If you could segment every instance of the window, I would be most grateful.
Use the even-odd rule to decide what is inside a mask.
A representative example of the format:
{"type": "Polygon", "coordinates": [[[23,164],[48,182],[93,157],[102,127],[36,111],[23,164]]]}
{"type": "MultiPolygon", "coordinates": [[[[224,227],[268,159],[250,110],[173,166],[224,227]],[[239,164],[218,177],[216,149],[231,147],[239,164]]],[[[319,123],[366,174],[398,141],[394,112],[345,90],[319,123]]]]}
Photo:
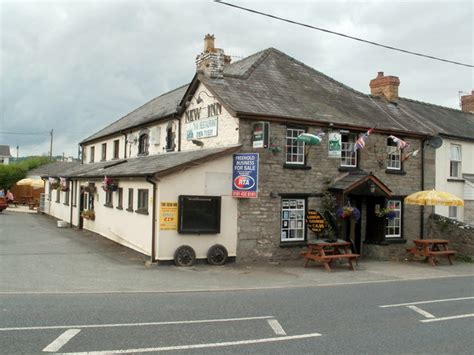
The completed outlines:
{"type": "Polygon", "coordinates": [[[65,199],[64,203],[65,205],[69,205],[69,197],[71,192],[70,191],[71,184],[70,181],[67,181],[66,183],[67,188],[65,194],[65,199]]]}
{"type": "Polygon", "coordinates": [[[118,188],[118,200],[117,207],[115,208],[119,209],[123,209],[123,188],[118,188]]]}
{"type": "Polygon", "coordinates": [[[56,189],[56,203],[60,203],[60,194],[61,190],[60,189],[56,189]]]}
{"type": "Polygon", "coordinates": [[[51,201],[52,199],[52,188],[51,183],[49,183],[48,194],[48,200],[51,201]]]}
{"type": "Polygon", "coordinates": [[[220,233],[221,205],[221,196],[184,196],[179,196],[178,216],[178,233],[220,233]]]}
{"type": "Polygon", "coordinates": [[[148,213],[148,189],[138,189],[138,195],[137,208],[136,212],[139,213],[148,213]]]}
{"type": "Polygon", "coordinates": [[[103,143],[101,147],[101,160],[104,161],[106,160],[107,144],[105,143],[103,143]]]}
{"type": "Polygon", "coordinates": [[[173,131],[172,126],[168,125],[166,133],[166,150],[169,151],[174,151],[175,146],[174,142],[175,138],[175,135],[173,131]]]}
{"type": "Polygon", "coordinates": [[[341,133],[341,167],[357,167],[357,153],[354,149],[356,139],[356,135],[347,133],[341,133]]]}
{"type": "Polygon", "coordinates": [[[282,199],[281,224],[281,242],[298,241],[303,241],[305,238],[305,199],[282,199]]]}
{"type": "Polygon", "coordinates": [[[141,134],[139,137],[138,154],[141,155],[147,155],[148,153],[149,142],[149,138],[148,134],[141,134]]]}
{"type": "Polygon", "coordinates": [[[305,146],[304,142],[298,142],[296,139],[300,134],[305,133],[305,129],[291,128],[287,128],[286,133],[286,164],[294,164],[305,165],[305,158],[304,154],[305,150],[305,146]]]}
{"type": "Polygon", "coordinates": [[[96,147],[91,147],[90,150],[90,163],[93,163],[94,162],[95,148],[96,147]]]}
{"type": "Polygon", "coordinates": [[[386,232],[385,234],[386,238],[401,238],[401,208],[402,204],[400,200],[387,200],[387,207],[391,208],[395,213],[395,218],[391,219],[387,219],[386,224],[386,232]]]}
{"type": "Polygon", "coordinates": [[[107,190],[106,193],[106,200],[104,206],[108,207],[112,207],[113,205],[113,191],[109,190],[107,190]]]}
{"type": "Polygon", "coordinates": [[[118,159],[119,157],[119,140],[114,140],[113,145],[114,149],[113,147],[113,159],[118,159]]]}
{"type": "Polygon", "coordinates": [[[387,150],[387,169],[394,170],[400,170],[401,168],[401,150],[399,149],[398,148],[396,143],[390,138],[388,138],[387,141],[386,152],[387,150]]]}
{"type": "Polygon", "coordinates": [[[458,211],[457,206],[449,206],[449,212],[448,217],[452,219],[457,220],[458,216],[458,211]]]}
{"type": "Polygon", "coordinates": [[[459,145],[451,144],[450,149],[450,177],[459,178],[461,177],[461,146],[459,145]]]}
{"type": "Polygon", "coordinates": [[[133,212],[133,206],[134,190],[130,188],[129,190],[128,188],[128,206],[127,211],[133,212]]]}

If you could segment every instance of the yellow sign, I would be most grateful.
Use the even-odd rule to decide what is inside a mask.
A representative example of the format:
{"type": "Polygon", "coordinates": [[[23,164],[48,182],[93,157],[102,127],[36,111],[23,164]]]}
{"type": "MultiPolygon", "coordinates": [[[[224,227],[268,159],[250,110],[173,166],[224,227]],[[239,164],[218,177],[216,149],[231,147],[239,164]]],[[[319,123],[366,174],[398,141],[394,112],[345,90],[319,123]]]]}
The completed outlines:
{"type": "Polygon", "coordinates": [[[178,208],[178,202],[160,202],[160,230],[177,230],[178,208]]]}

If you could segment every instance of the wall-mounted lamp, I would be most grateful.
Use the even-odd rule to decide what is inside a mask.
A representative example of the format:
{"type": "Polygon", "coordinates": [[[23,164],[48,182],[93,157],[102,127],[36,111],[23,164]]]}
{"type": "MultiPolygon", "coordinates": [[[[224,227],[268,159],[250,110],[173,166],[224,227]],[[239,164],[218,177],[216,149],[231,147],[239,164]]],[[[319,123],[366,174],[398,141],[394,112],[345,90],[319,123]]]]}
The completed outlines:
{"type": "Polygon", "coordinates": [[[196,103],[198,104],[202,102],[204,100],[199,96],[203,93],[207,95],[209,97],[215,99],[214,96],[213,96],[209,94],[205,91],[200,91],[202,92],[199,92],[196,99],[196,103]]]}
{"type": "Polygon", "coordinates": [[[204,144],[202,141],[195,139],[194,140],[193,138],[192,143],[200,147],[202,147],[204,144]]]}
{"type": "Polygon", "coordinates": [[[371,194],[375,193],[376,187],[373,182],[369,180],[368,185],[369,185],[369,189],[370,193],[373,193],[371,194]]]}

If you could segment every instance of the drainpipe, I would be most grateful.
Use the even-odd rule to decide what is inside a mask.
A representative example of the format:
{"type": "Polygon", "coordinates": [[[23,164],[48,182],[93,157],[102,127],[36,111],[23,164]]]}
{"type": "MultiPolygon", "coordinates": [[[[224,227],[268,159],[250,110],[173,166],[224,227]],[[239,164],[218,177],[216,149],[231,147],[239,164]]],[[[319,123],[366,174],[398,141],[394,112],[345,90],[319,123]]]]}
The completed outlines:
{"type": "Polygon", "coordinates": [[[73,218],[73,207],[74,195],[76,188],[76,183],[74,180],[74,182],[69,185],[71,185],[70,192],[69,202],[70,208],[70,218],[69,227],[72,228],[73,218]]]}
{"type": "Polygon", "coordinates": [[[124,147],[124,159],[128,158],[127,157],[127,133],[123,133],[125,132],[121,133],[123,134],[125,139],[124,142],[125,142],[124,147]]]}
{"type": "Polygon", "coordinates": [[[85,163],[84,162],[84,149],[82,144],[79,144],[79,147],[81,148],[79,148],[81,152],[81,164],[85,163]]]}
{"type": "MultiPolygon", "coordinates": [[[[427,137],[426,137],[422,139],[421,150],[421,190],[423,191],[425,188],[424,177],[425,179],[425,155],[424,148],[427,137]]],[[[424,240],[424,218],[425,208],[422,204],[421,208],[420,225],[420,238],[424,240]]]]}
{"type": "Polygon", "coordinates": [[[152,176],[146,176],[146,181],[153,185],[153,195],[152,216],[152,231],[151,254],[151,258],[150,262],[152,263],[156,261],[155,249],[156,233],[156,187],[157,183],[152,180],[151,181],[152,176]]]}
{"type": "Polygon", "coordinates": [[[181,120],[179,117],[174,119],[178,120],[178,152],[181,151],[181,120]]]}

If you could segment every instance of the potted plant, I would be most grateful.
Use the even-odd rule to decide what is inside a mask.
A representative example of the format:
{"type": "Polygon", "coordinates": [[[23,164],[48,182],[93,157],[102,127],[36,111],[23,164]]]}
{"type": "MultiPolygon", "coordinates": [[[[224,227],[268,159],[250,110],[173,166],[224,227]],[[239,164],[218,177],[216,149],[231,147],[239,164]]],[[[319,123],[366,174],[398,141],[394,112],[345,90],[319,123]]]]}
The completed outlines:
{"type": "Polygon", "coordinates": [[[51,189],[58,189],[60,187],[60,183],[59,179],[52,177],[51,177],[48,179],[51,186],[51,189]]]}
{"type": "Polygon", "coordinates": [[[60,181],[58,189],[65,192],[69,191],[69,187],[68,180],[67,178],[60,177],[60,181]]]}
{"type": "Polygon", "coordinates": [[[118,183],[112,179],[105,176],[103,181],[102,184],[102,189],[105,191],[116,191],[118,188],[118,183]]]}
{"type": "Polygon", "coordinates": [[[83,191],[86,192],[90,193],[94,193],[96,192],[96,188],[94,183],[88,183],[87,185],[83,186],[82,187],[83,191]]]}
{"type": "Polygon", "coordinates": [[[388,207],[379,209],[378,212],[376,209],[375,215],[380,218],[385,218],[391,220],[392,220],[396,217],[396,213],[392,206],[390,206],[388,207]]]}
{"type": "Polygon", "coordinates": [[[95,214],[94,210],[85,210],[81,212],[81,216],[82,218],[94,221],[95,219],[95,214]]]}

